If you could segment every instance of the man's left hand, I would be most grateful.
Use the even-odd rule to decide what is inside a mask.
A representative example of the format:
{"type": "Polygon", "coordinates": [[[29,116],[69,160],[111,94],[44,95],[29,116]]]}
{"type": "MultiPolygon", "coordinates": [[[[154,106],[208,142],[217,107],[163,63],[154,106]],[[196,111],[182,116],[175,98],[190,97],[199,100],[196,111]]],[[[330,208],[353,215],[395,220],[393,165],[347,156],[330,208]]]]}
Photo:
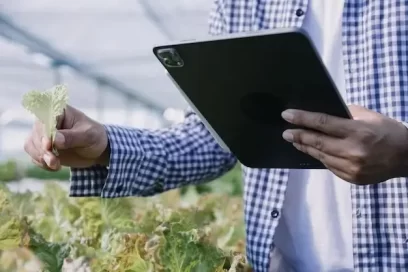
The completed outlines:
{"type": "Polygon", "coordinates": [[[354,119],[344,119],[320,113],[316,113],[297,110],[287,110],[282,113],[282,117],[290,123],[305,128],[286,130],[283,134],[283,138],[294,145],[297,149],[321,161],[329,170],[342,179],[351,183],[362,185],[379,183],[395,177],[408,176],[408,130],[402,123],[378,113],[359,106],[348,107],[354,119]]]}

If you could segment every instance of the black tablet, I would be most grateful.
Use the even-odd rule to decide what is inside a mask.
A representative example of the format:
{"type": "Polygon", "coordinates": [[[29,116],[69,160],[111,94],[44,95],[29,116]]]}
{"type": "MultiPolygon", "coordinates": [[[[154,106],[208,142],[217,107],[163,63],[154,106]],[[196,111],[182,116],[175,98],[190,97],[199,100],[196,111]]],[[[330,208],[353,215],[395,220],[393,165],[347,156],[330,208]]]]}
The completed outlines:
{"type": "Polygon", "coordinates": [[[153,49],[154,54],[164,67],[175,84],[221,145],[230,150],[244,166],[255,168],[324,169],[324,165],[310,156],[299,151],[282,138],[283,131],[294,126],[283,120],[281,116],[282,111],[291,108],[324,113],[345,118],[351,118],[350,113],[308,35],[300,29],[284,29],[282,30],[271,30],[254,33],[243,33],[212,37],[206,40],[190,40],[158,46],[153,49]]]}

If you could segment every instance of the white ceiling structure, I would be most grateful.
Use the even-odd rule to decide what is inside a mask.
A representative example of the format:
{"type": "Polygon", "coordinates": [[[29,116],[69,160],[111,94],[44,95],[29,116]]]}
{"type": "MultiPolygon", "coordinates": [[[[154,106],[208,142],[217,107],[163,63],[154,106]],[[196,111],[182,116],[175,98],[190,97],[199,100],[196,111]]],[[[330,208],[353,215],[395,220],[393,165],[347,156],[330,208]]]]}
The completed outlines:
{"type": "MultiPolygon", "coordinates": [[[[28,90],[49,88],[57,82],[62,82],[68,86],[70,93],[70,104],[80,108],[95,108],[101,104],[105,109],[118,110],[123,109],[128,101],[137,101],[159,110],[170,108],[184,108],[186,103],[178,91],[164,74],[164,70],[152,54],[152,47],[158,44],[181,39],[199,37],[207,34],[209,10],[213,0],[37,0],[0,0],[0,110],[21,109],[20,103],[22,94],[28,90]],[[55,56],[64,60],[57,72],[50,67],[55,56]],[[110,91],[101,93],[100,89],[110,91]],[[119,94],[124,91],[128,96],[119,94]]],[[[55,64],[61,64],[60,59],[55,64]]]]}

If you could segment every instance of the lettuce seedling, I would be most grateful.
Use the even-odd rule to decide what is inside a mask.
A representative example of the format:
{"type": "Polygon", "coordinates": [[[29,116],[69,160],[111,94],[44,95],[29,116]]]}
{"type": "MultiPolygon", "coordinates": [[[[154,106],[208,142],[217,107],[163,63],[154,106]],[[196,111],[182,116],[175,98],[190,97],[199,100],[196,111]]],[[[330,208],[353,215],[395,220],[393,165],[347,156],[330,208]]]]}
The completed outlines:
{"type": "Polygon", "coordinates": [[[68,100],[67,88],[63,85],[57,85],[46,91],[39,91],[35,90],[28,92],[23,96],[22,103],[23,107],[31,113],[35,115],[38,119],[44,126],[44,132],[47,137],[51,140],[52,145],[52,149],[55,155],[58,155],[58,153],[54,146],[54,142],[55,138],[57,122],[57,117],[61,115],[66,107],[68,100]]]}

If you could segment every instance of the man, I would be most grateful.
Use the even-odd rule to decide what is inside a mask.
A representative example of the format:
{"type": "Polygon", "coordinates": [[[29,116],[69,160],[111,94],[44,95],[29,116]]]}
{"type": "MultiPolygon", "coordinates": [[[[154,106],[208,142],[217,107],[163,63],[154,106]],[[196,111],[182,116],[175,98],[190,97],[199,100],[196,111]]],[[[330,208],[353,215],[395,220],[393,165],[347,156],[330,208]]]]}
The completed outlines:
{"type": "MultiPolygon", "coordinates": [[[[340,91],[350,107],[354,120],[345,120],[317,113],[288,110],[281,114],[283,118],[307,129],[287,131],[282,136],[300,150],[320,160],[327,166],[327,170],[244,169],[245,183],[245,214],[247,234],[247,255],[255,271],[408,271],[408,182],[406,178],[408,174],[408,133],[404,122],[408,117],[408,1],[316,0],[263,0],[216,0],[211,18],[210,29],[212,34],[217,34],[287,27],[302,27],[309,33],[340,91]]],[[[37,123],[25,147],[37,165],[50,170],[66,165],[72,167],[71,196],[97,196],[106,197],[147,196],[185,185],[214,179],[229,170],[237,160],[219,146],[194,113],[189,112],[184,123],[167,129],[152,131],[101,125],[71,107],[65,113],[56,142],[61,157],[56,158],[49,151],[49,140],[42,138],[40,127],[37,123]]]]}

